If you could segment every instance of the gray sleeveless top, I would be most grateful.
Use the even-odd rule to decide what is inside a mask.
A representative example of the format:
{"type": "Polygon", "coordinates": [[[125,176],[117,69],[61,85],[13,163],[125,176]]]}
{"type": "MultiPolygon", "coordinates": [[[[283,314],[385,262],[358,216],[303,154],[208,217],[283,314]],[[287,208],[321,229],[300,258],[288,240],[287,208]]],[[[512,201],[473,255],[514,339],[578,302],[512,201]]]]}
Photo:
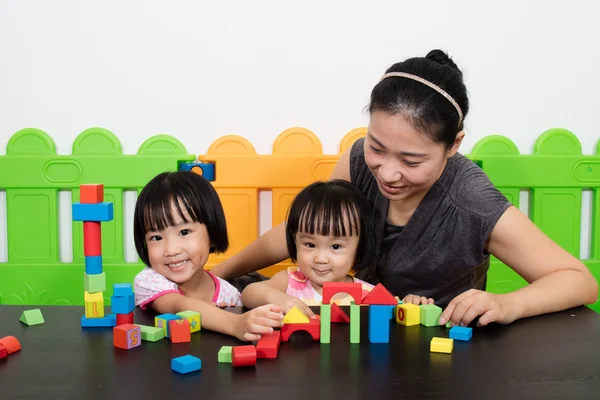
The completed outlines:
{"type": "Polygon", "coordinates": [[[365,163],[363,138],[354,143],[351,150],[350,167],[351,180],[366,196],[373,209],[378,261],[374,283],[380,282],[395,295],[402,297],[410,293],[433,298],[437,304],[443,307],[457,295],[471,288],[483,289],[491,257],[484,248],[489,235],[497,221],[510,205],[505,196],[494,187],[487,176],[475,163],[458,153],[449,159],[446,167],[438,181],[431,187],[404,228],[387,223],[389,200],[380,193],[375,179],[365,163]]]}

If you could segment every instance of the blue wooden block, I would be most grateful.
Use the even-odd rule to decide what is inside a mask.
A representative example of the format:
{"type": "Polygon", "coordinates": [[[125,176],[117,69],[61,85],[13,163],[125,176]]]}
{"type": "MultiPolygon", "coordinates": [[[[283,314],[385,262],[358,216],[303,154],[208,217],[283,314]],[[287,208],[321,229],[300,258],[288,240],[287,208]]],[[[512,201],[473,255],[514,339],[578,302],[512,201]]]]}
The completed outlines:
{"type": "Polygon", "coordinates": [[[72,217],[73,221],[94,221],[105,222],[113,220],[113,203],[105,202],[101,203],[90,204],[78,203],[74,203],[72,206],[72,217]]]}
{"type": "Polygon", "coordinates": [[[372,343],[389,343],[390,331],[390,321],[394,315],[395,305],[369,305],[369,341],[372,343]]]}
{"type": "Polygon", "coordinates": [[[126,296],[111,296],[111,311],[116,314],[128,314],[135,310],[135,305],[134,296],[135,295],[131,294],[126,296]]]}
{"type": "Polygon", "coordinates": [[[211,163],[201,162],[180,162],[179,165],[179,170],[182,170],[195,172],[202,176],[208,181],[215,181],[215,164],[211,163]]]}
{"type": "Polygon", "coordinates": [[[101,318],[86,318],[85,313],[81,319],[81,327],[112,327],[116,326],[116,314],[108,314],[101,318]]]}
{"type": "Polygon", "coordinates": [[[102,263],[102,256],[85,256],[85,274],[92,275],[97,275],[102,273],[103,264],[102,263]]]}
{"type": "Polygon", "coordinates": [[[201,369],[201,359],[198,358],[191,355],[185,355],[177,358],[173,358],[171,362],[171,368],[175,371],[184,374],[199,370],[201,369]]]}
{"type": "Polygon", "coordinates": [[[449,338],[452,339],[462,341],[468,341],[471,339],[472,335],[472,328],[468,327],[455,326],[450,329],[449,334],[449,338]]]}
{"type": "Polygon", "coordinates": [[[126,296],[134,294],[132,288],[131,284],[127,283],[116,283],[118,284],[113,284],[113,295],[116,296],[126,296]]]}
{"type": "Polygon", "coordinates": [[[159,327],[164,329],[165,335],[165,337],[170,338],[170,332],[169,321],[171,320],[175,320],[182,319],[181,317],[174,314],[168,313],[164,314],[162,314],[155,317],[155,327],[159,327]]]}

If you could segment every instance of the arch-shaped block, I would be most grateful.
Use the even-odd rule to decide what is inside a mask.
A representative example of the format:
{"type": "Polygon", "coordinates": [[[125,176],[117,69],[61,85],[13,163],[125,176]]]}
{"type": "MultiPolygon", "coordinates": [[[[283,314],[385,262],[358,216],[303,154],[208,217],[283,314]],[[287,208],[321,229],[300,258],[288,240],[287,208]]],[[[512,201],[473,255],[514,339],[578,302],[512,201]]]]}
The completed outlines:
{"type": "Polygon", "coordinates": [[[284,324],[281,330],[282,335],[281,340],[284,342],[288,342],[289,338],[294,332],[301,331],[305,331],[309,333],[314,341],[320,341],[320,318],[316,318],[312,319],[310,323],[292,324],[284,324]]]}
{"type": "Polygon", "coordinates": [[[322,297],[322,304],[331,304],[331,299],[335,294],[340,293],[346,293],[354,299],[354,303],[358,305],[362,304],[362,286],[360,283],[338,282],[327,282],[323,284],[322,297]]]}

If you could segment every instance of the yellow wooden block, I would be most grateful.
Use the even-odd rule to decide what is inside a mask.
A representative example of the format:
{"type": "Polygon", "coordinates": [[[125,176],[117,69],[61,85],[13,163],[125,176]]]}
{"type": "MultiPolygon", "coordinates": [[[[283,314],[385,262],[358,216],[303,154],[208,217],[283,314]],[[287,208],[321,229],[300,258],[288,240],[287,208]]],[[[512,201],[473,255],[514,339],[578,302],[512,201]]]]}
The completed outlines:
{"type": "Polygon", "coordinates": [[[102,299],[98,301],[86,301],[85,304],[85,313],[87,318],[103,318],[104,316],[104,300],[102,299]]]}
{"type": "Polygon", "coordinates": [[[310,323],[310,322],[309,318],[296,307],[293,307],[285,316],[283,320],[284,325],[285,324],[293,324],[306,323],[310,323]]]}
{"type": "Polygon", "coordinates": [[[403,325],[408,326],[416,325],[420,324],[420,317],[421,311],[419,306],[412,304],[402,304],[397,306],[396,307],[396,322],[403,325]]]}
{"type": "Polygon", "coordinates": [[[103,301],[103,292],[96,292],[92,293],[85,291],[84,292],[84,298],[85,302],[92,302],[103,301]]]}
{"type": "Polygon", "coordinates": [[[201,317],[200,313],[192,311],[184,311],[176,314],[178,316],[182,318],[183,319],[187,319],[190,324],[190,331],[191,333],[198,332],[201,330],[201,317]]]}
{"type": "Polygon", "coordinates": [[[431,339],[430,347],[430,351],[432,352],[445,353],[451,353],[453,349],[453,339],[435,337],[431,339]]]}

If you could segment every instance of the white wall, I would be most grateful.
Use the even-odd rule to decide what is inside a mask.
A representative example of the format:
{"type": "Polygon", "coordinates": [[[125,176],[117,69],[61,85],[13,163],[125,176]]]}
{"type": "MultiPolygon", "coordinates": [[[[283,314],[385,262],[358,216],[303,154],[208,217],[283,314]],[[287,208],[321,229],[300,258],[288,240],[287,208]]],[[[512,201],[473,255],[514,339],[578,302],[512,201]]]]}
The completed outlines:
{"type": "Polygon", "coordinates": [[[591,154],[600,136],[600,123],[597,117],[600,104],[600,34],[597,21],[599,6],[594,1],[504,1],[495,3],[465,0],[445,1],[305,0],[301,2],[275,1],[96,1],[0,0],[0,154],[5,154],[5,145],[12,134],[23,127],[37,127],[53,136],[60,154],[70,154],[73,139],[84,129],[95,126],[107,127],[121,139],[125,153],[135,153],[146,137],[164,132],[180,139],[191,153],[204,153],[217,137],[234,133],[248,138],[260,153],[270,153],[274,138],[287,127],[300,126],[313,130],[322,142],[325,153],[334,153],[343,135],[353,128],[366,125],[367,117],[363,110],[373,85],[388,66],[408,57],[425,55],[432,47],[447,50],[464,72],[472,106],[466,120],[467,138],[461,150],[467,154],[478,139],[494,133],[510,137],[523,152],[530,152],[536,137],[548,128],[563,127],[572,130],[580,139],[585,154],[591,154]]]}

